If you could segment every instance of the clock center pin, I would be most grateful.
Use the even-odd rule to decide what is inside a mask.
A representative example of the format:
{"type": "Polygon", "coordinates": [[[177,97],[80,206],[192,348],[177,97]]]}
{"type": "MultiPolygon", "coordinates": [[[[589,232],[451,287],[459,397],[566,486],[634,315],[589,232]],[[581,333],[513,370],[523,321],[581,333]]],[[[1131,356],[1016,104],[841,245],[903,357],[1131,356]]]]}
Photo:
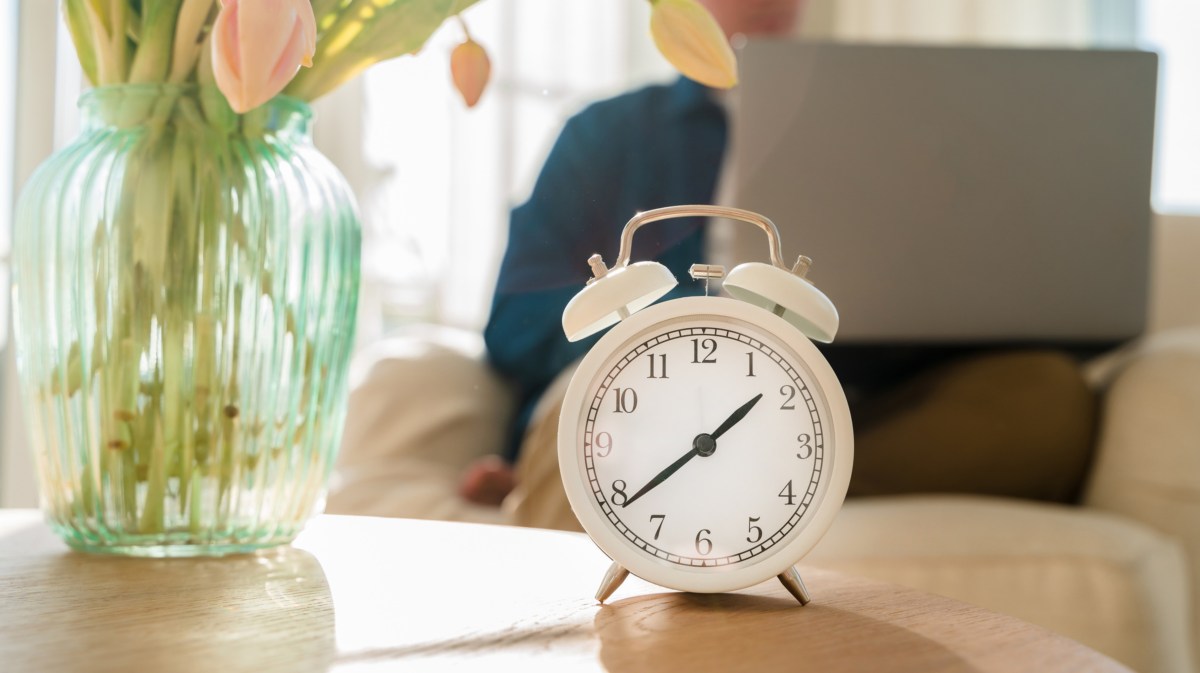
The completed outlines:
{"type": "Polygon", "coordinates": [[[716,441],[712,436],[707,433],[701,433],[694,438],[693,443],[693,448],[699,456],[704,457],[712,455],[716,449],[716,441]]]}

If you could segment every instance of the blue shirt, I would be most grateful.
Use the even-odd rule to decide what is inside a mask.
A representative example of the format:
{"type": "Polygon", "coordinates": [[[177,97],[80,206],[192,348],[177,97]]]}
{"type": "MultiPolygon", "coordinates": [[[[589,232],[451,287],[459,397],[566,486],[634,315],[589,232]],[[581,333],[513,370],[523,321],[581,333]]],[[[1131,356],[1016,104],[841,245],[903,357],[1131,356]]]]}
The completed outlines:
{"type": "MultiPolygon", "coordinates": [[[[599,252],[610,264],[616,256],[621,232],[627,220],[638,212],[670,205],[712,203],[726,142],[727,126],[724,112],[703,86],[682,77],[672,84],[652,86],[591,105],[568,121],[548,157],[528,201],[511,213],[509,238],[484,336],[492,365],[516,385],[521,406],[510,441],[512,457],[538,398],[556,375],[590,349],[600,335],[571,344],[562,333],[561,318],[565,306],[590,278],[587,257],[599,252]]],[[[703,285],[692,283],[685,273],[690,264],[703,261],[703,221],[694,218],[666,221],[640,230],[634,244],[632,260],[654,259],[665,265],[682,281],[669,297],[702,293],[703,285]]]]}

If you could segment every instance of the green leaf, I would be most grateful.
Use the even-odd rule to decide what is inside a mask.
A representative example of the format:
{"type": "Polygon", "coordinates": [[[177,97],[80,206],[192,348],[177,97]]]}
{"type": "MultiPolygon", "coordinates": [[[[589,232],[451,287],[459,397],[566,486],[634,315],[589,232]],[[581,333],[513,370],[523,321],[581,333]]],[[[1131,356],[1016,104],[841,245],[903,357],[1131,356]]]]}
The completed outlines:
{"type": "Polygon", "coordinates": [[[103,32],[102,38],[105,39],[112,33],[112,22],[108,7],[105,0],[86,0],[89,10],[94,13],[103,32]]]}
{"type": "Polygon", "coordinates": [[[94,85],[98,83],[98,72],[96,48],[89,26],[86,10],[83,4],[84,0],[63,0],[63,10],[67,25],[82,69],[89,82],[94,85]]]}
{"type": "Polygon", "coordinates": [[[480,0],[456,0],[451,13],[455,16],[479,1],[480,0]]]}
{"type": "Polygon", "coordinates": [[[141,18],[140,41],[130,71],[129,82],[160,82],[165,80],[169,69],[178,15],[182,4],[182,0],[144,0],[141,4],[141,18]]]}
{"type": "Polygon", "coordinates": [[[325,31],[317,45],[313,68],[301,71],[284,92],[310,101],[325,94],[377,62],[404,55],[418,52],[447,18],[473,4],[476,0],[355,0],[339,12],[338,21],[325,31]]]}
{"type": "Polygon", "coordinates": [[[342,0],[312,0],[312,5],[318,29],[318,36],[324,32],[326,28],[327,22],[331,22],[336,20],[336,16],[335,11],[342,0]]]}
{"type": "Polygon", "coordinates": [[[455,6],[464,0],[394,0],[391,4],[379,9],[372,19],[362,21],[362,31],[355,38],[352,48],[357,52],[365,52],[376,57],[376,61],[418,52],[429,38],[453,12],[455,6]]]}

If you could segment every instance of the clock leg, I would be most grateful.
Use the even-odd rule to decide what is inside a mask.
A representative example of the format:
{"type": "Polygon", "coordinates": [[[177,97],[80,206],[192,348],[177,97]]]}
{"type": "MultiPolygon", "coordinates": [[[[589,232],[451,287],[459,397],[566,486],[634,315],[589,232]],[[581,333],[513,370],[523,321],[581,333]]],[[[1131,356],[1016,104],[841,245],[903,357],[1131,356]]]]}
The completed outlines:
{"type": "Polygon", "coordinates": [[[596,594],[596,599],[602,603],[619,587],[629,574],[628,570],[614,561],[607,571],[599,588],[596,594]]]}
{"type": "Polygon", "coordinates": [[[793,566],[786,571],[778,576],[778,578],[787,590],[799,601],[802,606],[811,602],[811,597],[803,583],[796,566],[793,566]]]}

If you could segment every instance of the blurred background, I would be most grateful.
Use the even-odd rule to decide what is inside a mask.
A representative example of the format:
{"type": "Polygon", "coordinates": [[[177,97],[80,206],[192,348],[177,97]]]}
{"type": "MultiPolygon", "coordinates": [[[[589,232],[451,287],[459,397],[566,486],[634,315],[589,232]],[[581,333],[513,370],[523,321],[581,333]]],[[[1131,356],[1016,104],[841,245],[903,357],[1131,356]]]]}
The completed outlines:
{"type": "MultiPolygon", "coordinates": [[[[349,178],[359,198],[364,220],[363,286],[357,332],[360,345],[415,323],[438,323],[473,329],[482,328],[505,241],[508,209],[525,198],[563,121],[587,103],[649,82],[671,80],[675,72],[660,58],[647,33],[649,4],[640,0],[489,0],[465,13],[474,37],[491,52],[494,79],[477,108],[467,111],[451,85],[447,56],[462,34],[452,22],[435,35],[421,54],[382,64],[318,103],[317,142],[349,178]]],[[[1193,219],[1200,236],[1200,80],[1199,2],[1166,0],[812,0],[802,36],[833,41],[1083,48],[1142,48],[1160,53],[1153,206],[1159,216],[1193,219]]],[[[14,196],[38,162],[77,135],[78,119],[75,103],[84,84],[55,2],[47,0],[0,0],[0,506],[33,506],[36,497],[16,397],[9,333],[6,259],[14,196]]],[[[1164,302],[1189,303],[1190,295],[1156,297],[1149,319],[1151,330],[1170,326],[1155,314],[1164,302]]],[[[1200,315],[1200,309],[1170,310],[1173,322],[1200,315]]]]}

